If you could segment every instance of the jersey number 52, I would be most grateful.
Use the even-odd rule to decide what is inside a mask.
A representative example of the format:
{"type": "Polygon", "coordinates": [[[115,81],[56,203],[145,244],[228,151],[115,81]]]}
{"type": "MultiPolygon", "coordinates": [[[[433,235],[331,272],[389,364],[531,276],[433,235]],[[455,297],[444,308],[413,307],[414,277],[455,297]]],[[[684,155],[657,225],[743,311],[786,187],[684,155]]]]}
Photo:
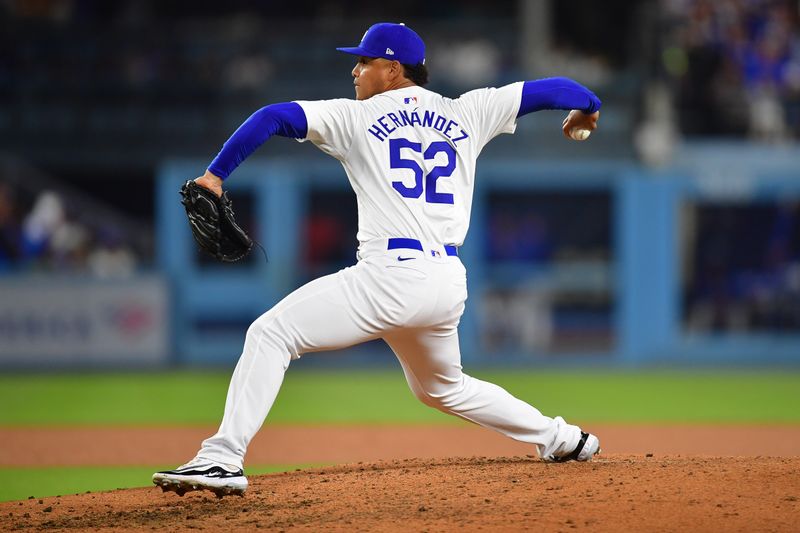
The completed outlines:
{"type": "Polygon", "coordinates": [[[425,202],[432,203],[453,204],[453,194],[436,192],[436,181],[441,177],[449,177],[453,172],[456,166],[455,149],[445,141],[432,142],[423,153],[421,143],[416,143],[404,138],[389,139],[390,161],[390,167],[394,169],[409,169],[413,171],[415,178],[415,183],[413,187],[408,187],[401,181],[393,181],[392,185],[404,198],[419,198],[425,191],[425,202]],[[431,160],[440,152],[444,152],[447,157],[447,164],[435,167],[424,177],[424,189],[423,185],[423,170],[415,159],[402,158],[402,149],[409,149],[417,153],[422,153],[424,160],[431,160]]]}

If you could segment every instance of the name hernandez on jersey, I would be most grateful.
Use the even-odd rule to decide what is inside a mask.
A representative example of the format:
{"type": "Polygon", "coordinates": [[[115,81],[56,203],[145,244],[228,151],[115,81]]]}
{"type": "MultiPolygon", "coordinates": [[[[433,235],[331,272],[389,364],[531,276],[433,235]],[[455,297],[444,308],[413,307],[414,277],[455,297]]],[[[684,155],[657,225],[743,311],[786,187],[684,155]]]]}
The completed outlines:
{"type": "Polygon", "coordinates": [[[418,126],[433,129],[441,133],[455,145],[460,141],[466,139],[470,136],[456,121],[443,116],[432,110],[423,110],[421,118],[418,110],[411,111],[399,109],[395,113],[390,112],[378,118],[366,131],[382,142],[388,138],[390,134],[401,128],[408,126],[418,126]]]}
{"type": "Polygon", "coordinates": [[[362,123],[372,138],[383,141],[399,127],[427,127],[458,141],[472,139],[475,144],[475,158],[491,139],[502,133],[513,133],[516,126],[516,116],[520,108],[523,82],[517,82],[498,88],[487,88],[472,90],[453,100],[421,87],[412,87],[382,93],[364,101],[341,99],[310,101],[296,101],[302,108],[308,121],[307,137],[296,139],[301,142],[310,141],[327,154],[343,161],[352,155],[350,149],[356,132],[362,123]],[[381,103],[388,101],[394,104],[387,110],[382,110],[381,103]],[[409,106],[410,112],[397,106],[409,106]]]}

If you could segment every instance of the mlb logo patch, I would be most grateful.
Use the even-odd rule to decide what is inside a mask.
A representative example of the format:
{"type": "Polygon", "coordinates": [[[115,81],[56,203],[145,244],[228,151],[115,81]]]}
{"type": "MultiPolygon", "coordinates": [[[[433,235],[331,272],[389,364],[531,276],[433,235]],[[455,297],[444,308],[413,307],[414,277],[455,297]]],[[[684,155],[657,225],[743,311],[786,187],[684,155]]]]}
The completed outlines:
{"type": "Polygon", "coordinates": [[[418,99],[417,98],[416,96],[411,96],[413,97],[405,97],[404,99],[404,103],[407,104],[417,104],[418,99]]]}

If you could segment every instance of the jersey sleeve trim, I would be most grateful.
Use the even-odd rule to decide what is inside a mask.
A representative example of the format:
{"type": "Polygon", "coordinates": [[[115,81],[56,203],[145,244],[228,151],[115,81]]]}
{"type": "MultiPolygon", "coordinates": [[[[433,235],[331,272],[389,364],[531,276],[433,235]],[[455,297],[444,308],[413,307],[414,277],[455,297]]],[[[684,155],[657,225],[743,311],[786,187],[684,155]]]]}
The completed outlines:
{"type": "Polygon", "coordinates": [[[517,126],[517,119],[519,115],[519,110],[522,99],[523,83],[518,82],[514,84],[511,84],[512,90],[516,88],[516,98],[514,98],[515,105],[512,110],[510,121],[504,126],[506,127],[498,132],[499,133],[514,134],[517,126]]]}

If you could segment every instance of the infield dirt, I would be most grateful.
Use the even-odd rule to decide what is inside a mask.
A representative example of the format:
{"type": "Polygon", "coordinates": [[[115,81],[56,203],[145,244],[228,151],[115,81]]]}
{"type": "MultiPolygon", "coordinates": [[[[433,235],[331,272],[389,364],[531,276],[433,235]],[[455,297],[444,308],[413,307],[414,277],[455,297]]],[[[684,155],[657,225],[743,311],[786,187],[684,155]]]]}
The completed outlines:
{"type": "Polygon", "coordinates": [[[413,460],[356,464],[251,477],[251,486],[244,497],[227,497],[221,500],[207,493],[190,493],[183,497],[147,488],[0,503],[0,530],[142,531],[163,530],[243,531],[262,529],[285,531],[559,531],[796,531],[800,511],[798,479],[800,458],[733,458],[610,455],[588,463],[546,464],[528,457],[413,460]]]}
{"type": "MultiPolygon", "coordinates": [[[[287,463],[337,463],[341,465],[249,477],[251,484],[246,496],[218,499],[209,493],[191,493],[181,497],[154,487],[31,499],[0,504],[0,531],[139,531],[162,530],[247,531],[257,529],[284,531],[622,531],[797,531],[800,512],[800,426],[588,426],[600,436],[605,453],[591,463],[545,464],[531,455],[531,447],[476,427],[464,425],[441,427],[365,426],[331,427],[265,426],[251,445],[248,464],[287,463]]],[[[0,428],[0,466],[29,466],[178,464],[189,458],[202,438],[213,432],[212,427],[188,428],[5,428],[0,428]]]]}

